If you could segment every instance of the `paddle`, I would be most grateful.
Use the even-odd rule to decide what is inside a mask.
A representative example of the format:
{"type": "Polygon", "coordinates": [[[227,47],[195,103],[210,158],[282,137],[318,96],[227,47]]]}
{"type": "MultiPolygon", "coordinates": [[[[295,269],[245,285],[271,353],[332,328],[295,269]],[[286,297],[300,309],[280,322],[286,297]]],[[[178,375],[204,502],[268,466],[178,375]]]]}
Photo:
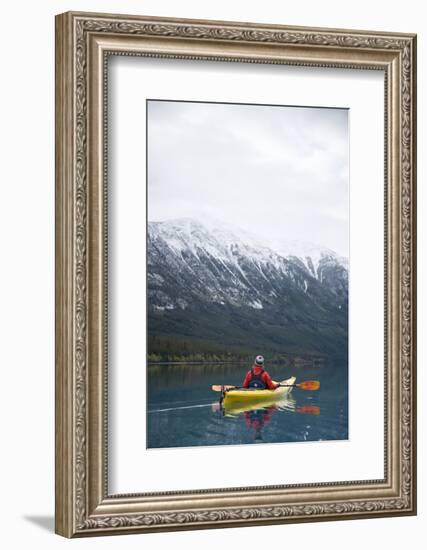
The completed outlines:
{"type": "MultiPolygon", "coordinates": [[[[279,384],[279,387],[296,387],[303,390],[315,391],[320,388],[320,381],[312,380],[314,381],[306,381],[296,384],[279,384]]],[[[212,390],[217,392],[221,392],[232,389],[244,389],[244,388],[231,385],[212,385],[212,390]]]]}

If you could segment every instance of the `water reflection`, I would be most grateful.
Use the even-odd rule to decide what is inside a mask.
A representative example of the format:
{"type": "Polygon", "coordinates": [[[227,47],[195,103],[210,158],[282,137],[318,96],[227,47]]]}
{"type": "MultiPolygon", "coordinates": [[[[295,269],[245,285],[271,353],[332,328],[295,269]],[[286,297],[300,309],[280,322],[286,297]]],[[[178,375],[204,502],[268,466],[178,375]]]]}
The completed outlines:
{"type": "Polygon", "coordinates": [[[292,397],[288,395],[278,402],[276,402],[262,406],[254,404],[243,407],[242,405],[236,406],[223,406],[224,415],[236,416],[242,413],[242,416],[247,426],[253,429],[254,433],[254,442],[263,442],[262,432],[263,428],[271,421],[273,414],[279,410],[286,410],[294,412],[296,408],[296,401],[292,397]]]}
{"type": "Polygon", "coordinates": [[[248,427],[252,428],[254,432],[254,442],[263,442],[262,432],[263,428],[271,421],[273,415],[278,411],[285,411],[289,413],[320,415],[321,411],[319,405],[297,405],[297,401],[290,393],[278,401],[265,402],[264,405],[256,404],[229,404],[225,403],[221,400],[213,403],[211,408],[213,413],[221,414],[225,417],[237,419],[240,418],[243,423],[248,427]]]}
{"type": "Polygon", "coordinates": [[[147,446],[151,448],[261,443],[348,439],[348,404],[347,365],[333,363],[319,366],[283,367],[279,365],[269,366],[269,371],[274,379],[283,379],[297,376],[297,382],[309,379],[321,380],[321,390],[317,392],[308,392],[295,388],[279,401],[256,403],[238,403],[220,406],[220,394],[214,394],[211,389],[213,384],[223,384],[240,385],[246,370],[246,365],[238,364],[168,364],[149,366],[147,384],[148,411],[147,418],[147,446]]]}

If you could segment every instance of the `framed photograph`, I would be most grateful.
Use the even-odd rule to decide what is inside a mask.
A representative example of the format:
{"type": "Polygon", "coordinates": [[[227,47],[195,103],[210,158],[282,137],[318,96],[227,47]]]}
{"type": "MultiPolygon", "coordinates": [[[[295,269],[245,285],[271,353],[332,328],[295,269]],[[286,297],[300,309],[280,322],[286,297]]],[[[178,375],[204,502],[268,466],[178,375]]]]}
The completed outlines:
{"type": "Polygon", "coordinates": [[[325,29],[68,12],[56,17],[56,533],[68,537],[406,515],[416,514],[416,140],[416,36],[411,34],[325,29]]]}

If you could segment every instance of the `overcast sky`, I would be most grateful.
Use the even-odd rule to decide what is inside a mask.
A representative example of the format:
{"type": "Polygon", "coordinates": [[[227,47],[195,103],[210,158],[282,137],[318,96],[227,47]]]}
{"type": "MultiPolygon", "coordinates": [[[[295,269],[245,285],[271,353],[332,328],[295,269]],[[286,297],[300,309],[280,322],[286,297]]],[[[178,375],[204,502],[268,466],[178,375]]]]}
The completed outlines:
{"type": "Polygon", "coordinates": [[[268,240],[295,240],[312,242],[332,249],[348,257],[349,225],[349,168],[348,111],[343,109],[331,109],[259,106],[247,105],[148,101],[148,217],[151,222],[192,216],[202,221],[205,216],[236,225],[268,240]]]}

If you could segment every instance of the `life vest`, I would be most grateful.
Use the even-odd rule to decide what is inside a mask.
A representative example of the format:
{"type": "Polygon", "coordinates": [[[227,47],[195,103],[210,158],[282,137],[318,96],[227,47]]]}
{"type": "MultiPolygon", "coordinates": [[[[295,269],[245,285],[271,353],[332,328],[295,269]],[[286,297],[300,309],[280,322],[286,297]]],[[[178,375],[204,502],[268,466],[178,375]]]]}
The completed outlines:
{"type": "Polygon", "coordinates": [[[263,369],[259,374],[255,374],[255,373],[252,367],[251,369],[251,379],[249,383],[249,388],[258,389],[266,389],[266,385],[262,377],[264,373],[263,369]]]}

